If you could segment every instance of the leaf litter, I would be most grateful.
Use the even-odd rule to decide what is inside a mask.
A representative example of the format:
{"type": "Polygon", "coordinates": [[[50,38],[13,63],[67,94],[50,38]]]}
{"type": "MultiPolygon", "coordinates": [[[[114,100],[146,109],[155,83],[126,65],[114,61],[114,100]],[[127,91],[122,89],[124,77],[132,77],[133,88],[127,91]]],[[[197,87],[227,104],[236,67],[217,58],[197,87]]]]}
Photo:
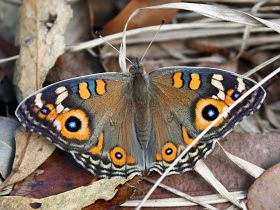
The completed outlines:
{"type": "Polygon", "coordinates": [[[15,132],[16,148],[15,157],[11,173],[6,179],[0,186],[0,189],[16,183],[24,179],[33,172],[52,154],[56,147],[51,142],[47,141],[44,137],[37,134],[26,131],[23,127],[19,127],[15,132]]]}
{"type": "Polygon", "coordinates": [[[64,53],[65,47],[64,33],[67,25],[72,15],[71,7],[63,0],[28,0],[23,1],[19,12],[19,22],[17,30],[17,42],[20,46],[20,54],[17,63],[16,69],[14,73],[14,83],[18,100],[20,101],[35,91],[42,87],[42,85],[49,70],[55,63],[59,56],[64,53]]]}

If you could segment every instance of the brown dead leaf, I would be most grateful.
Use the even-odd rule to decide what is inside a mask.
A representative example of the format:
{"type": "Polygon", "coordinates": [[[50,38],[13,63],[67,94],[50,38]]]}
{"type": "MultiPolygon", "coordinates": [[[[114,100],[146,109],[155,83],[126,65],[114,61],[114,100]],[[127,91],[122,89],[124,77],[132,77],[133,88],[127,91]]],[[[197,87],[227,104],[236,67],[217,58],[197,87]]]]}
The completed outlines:
{"type": "Polygon", "coordinates": [[[279,191],[280,185],[280,181],[279,177],[280,171],[280,163],[278,163],[265,171],[253,184],[250,188],[248,194],[247,199],[247,203],[248,209],[253,210],[274,209],[279,209],[280,207],[279,203],[280,197],[279,191]]]}
{"type": "Polygon", "coordinates": [[[11,210],[16,209],[34,209],[36,208],[45,209],[60,210],[58,209],[78,210],[89,205],[94,203],[95,201],[100,199],[105,200],[109,200],[113,198],[117,192],[116,187],[125,183],[128,180],[118,177],[110,179],[102,179],[91,184],[87,186],[80,187],[66,192],[40,199],[32,198],[17,196],[8,196],[0,198],[0,208],[11,209],[11,210]]]}
{"type": "MultiPolygon", "coordinates": [[[[86,186],[98,179],[91,174],[91,173],[85,170],[82,166],[75,162],[71,154],[58,149],[37,169],[37,170],[22,181],[15,184],[12,191],[10,195],[15,196],[21,196],[37,198],[42,198],[61,193],[77,188],[81,186],[86,186]],[[40,171],[44,171],[44,173],[40,173],[40,171]]],[[[136,188],[137,187],[132,187],[137,185],[139,181],[139,177],[134,177],[125,184],[118,187],[118,191],[114,198],[108,201],[100,200],[91,205],[86,208],[87,210],[92,209],[105,209],[109,208],[113,206],[117,206],[127,200],[132,195],[136,188]]]]}
{"type": "MultiPolygon", "coordinates": [[[[107,35],[115,33],[120,32],[122,31],[128,18],[134,10],[144,7],[157,5],[167,3],[176,2],[180,2],[180,0],[158,0],[154,1],[144,0],[131,0],[121,12],[114,18],[105,25],[103,30],[102,33],[107,35]]],[[[128,29],[140,28],[141,27],[155,25],[159,25],[164,18],[166,23],[167,23],[171,22],[174,16],[176,15],[177,11],[176,9],[167,9],[165,10],[160,10],[144,11],[131,20],[128,29]]]]}
{"type": "MultiPolygon", "coordinates": [[[[46,79],[46,83],[44,85],[67,79],[74,77],[95,73],[99,73],[104,70],[100,62],[100,57],[90,55],[87,51],[73,52],[68,51],[58,58],[56,64],[49,72],[46,79]]],[[[73,19],[69,23],[65,32],[65,39],[66,45],[71,45],[93,39],[89,32],[90,30],[89,16],[87,6],[84,1],[78,1],[70,4],[73,11],[73,19]]]]}
{"type": "Polygon", "coordinates": [[[15,132],[16,148],[15,160],[14,161],[12,171],[11,173],[5,181],[0,188],[1,189],[7,186],[15,183],[22,180],[37,169],[53,152],[56,147],[51,143],[45,139],[45,138],[34,133],[27,132],[23,127],[19,127],[15,132]]]}
{"type": "Polygon", "coordinates": [[[55,64],[57,57],[64,53],[65,47],[64,34],[68,22],[72,15],[71,7],[63,0],[27,0],[22,2],[19,14],[19,22],[17,36],[17,42],[20,46],[20,56],[17,62],[16,70],[14,76],[14,84],[16,87],[17,97],[19,101],[41,87],[43,82],[44,81],[49,69],[55,64]]]}

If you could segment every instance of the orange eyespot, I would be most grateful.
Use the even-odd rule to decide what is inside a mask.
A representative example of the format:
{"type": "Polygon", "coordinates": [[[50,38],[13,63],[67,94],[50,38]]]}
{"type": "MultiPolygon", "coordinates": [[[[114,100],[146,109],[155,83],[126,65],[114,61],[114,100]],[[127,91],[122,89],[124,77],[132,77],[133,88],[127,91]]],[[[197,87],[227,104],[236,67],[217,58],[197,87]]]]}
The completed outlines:
{"type": "Polygon", "coordinates": [[[161,154],[164,161],[169,162],[171,162],[176,158],[177,154],[177,148],[173,143],[169,142],[170,143],[166,143],[162,148],[161,154]]]}
{"type": "Polygon", "coordinates": [[[65,137],[71,139],[75,139],[81,141],[88,139],[90,135],[89,122],[88,118],[84,111],[78,109],[76,110],[71,110],[67,112],[58,115],[56,119],[57,122],[59,122],[61,130],[61,134],[65,137]]]}
{"type": "Polygon", "coordinates": [[[103,145],[104,136],[103,131],[99,136],[97,143],[97,145],[91,148],[89,151],[91,154],[96,155],[100,153],[102,149],[103,145]]]}
{"type": "Polygon", "coordinates": [[[127,159],[126,155],[125,150],[120,147],[115,147],[110,153],[111,160],[112,160],[115,165],[122,166],[126,163],[126,159],[127,159]]]}
{"type": "MultiPolygon", "coordinates": [[[[206,99],[201,99],[197,102],[195,110],[195,122],[196,128],[200,129],[198,130],[203,130],[207,128],[211,123],[214,120],[223,112],[223,110],[227,108],[226,104],[222,101],[210,98],[206,99]]],[[[224,120],[224,118],[220,119],[214,126],[215,127],[219,126],[224,120]]]]}
{"type": "Polygon", "coordinates": [[[239,98],[242,94],[238,91],[231,89],[229,90],[228,90],[225,98],[225,102],[226,104],[230,105],[239,98]]]}

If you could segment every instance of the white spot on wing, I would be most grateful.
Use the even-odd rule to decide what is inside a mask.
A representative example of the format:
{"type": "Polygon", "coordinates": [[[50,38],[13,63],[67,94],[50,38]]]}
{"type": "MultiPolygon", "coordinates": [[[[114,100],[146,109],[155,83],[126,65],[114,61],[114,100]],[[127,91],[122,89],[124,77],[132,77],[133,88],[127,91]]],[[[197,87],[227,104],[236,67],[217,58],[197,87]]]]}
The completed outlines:
{"type": "Polygon", "coordinates": [[[225,100],[225,96],[224,92],[220,91],[219,92],[217,95],[221,100],[225,100]]]}
{"type": "Polygon", "coordinates": [[[63,85],[62,87],[60,87],[55,90],[56,94],[59,94],[67,90],[63,85]]]}
{"type": "Polygon", "coordinates": [[[212,85],[222,91],[224,91],[224,88],[221,82],[217,80],[212,79],[211,82],[212,85]]]}
{"type": "Polygon", "coordinates": [[[61,126],[59,121],[57,120],[56,119],[53,123],[54,127],[59,131],[61,130],[61,126]]]}
{"type": "Polygon", "coordinates": [[[219,74],[214,74],[212,77],[213,79],[221,81],[223,80],[223,76],[219,74]]]}
{"type": "MultiPolygon", "coordinates": [[[[217,97],[221,99],[221,100],[225,100],[225,96],[224,89],[222,82],[218,81],[223,79],[221,75],[215,74],[214,74],[211,81],[211,84],[219,90],[218,95],[217,93],[217,97]],[[218,79],[220,80],[215,80],[218,79]]],[[[213,99],[213,96],[212,97],[213,99]]]]}
{"type": "Polygon", "coordinates": [[[64,110],[64,106],[61,104],[59,104],[58,106],[57,104],[56,111],[58,114],[62,112],[64,110]]]}
{"type": "Polygon", "coordinates": [[[237,89],[240,93],[244,91],[245,89],[245,85],[243,79],[239,78],[237,78],[238,84],[238,88],[237,89]]]}
{"type": "Polygon", "coordinates": [[[56,103],[57,104],[59,104],[68,97],[68,91],[66,91],[57,96],[56,103]]]}
{"type": "Polygon", "coordinates": [[[42,93],[38,93],[36,96],[35,101],[35,105],[40,108],[44,107],[43,106],[43,103],[41,99],[42,93]]]}

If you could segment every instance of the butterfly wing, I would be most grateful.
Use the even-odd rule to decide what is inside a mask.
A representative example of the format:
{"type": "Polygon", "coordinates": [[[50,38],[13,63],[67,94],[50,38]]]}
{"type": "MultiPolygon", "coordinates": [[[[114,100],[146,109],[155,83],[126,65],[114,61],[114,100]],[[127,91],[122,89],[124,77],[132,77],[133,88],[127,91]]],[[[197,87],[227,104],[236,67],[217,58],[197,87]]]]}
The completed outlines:
{"type": "MultiPolygon", "coordinates": [[[[151,139],[146,152],[150,155],[146,162],[147,168],[151,171],[155,170],[162,174],[169,165],[193,140],[200,133],[228,107],[251,87],[256,83],[254,81],[233,73],[216,69],[202,68],[173,67],[161,69],[150,73],[151,89],[153,98],[152,105],[153,130],[151,139]]],[[[259,88],[255,91],[238,105],[224,118],[217,122],[213,128],[199,141],[173,169],[171,173],[177,173],[187,171],[192,169],[196,161],[207,156],[213,149],[215,142],[232,130],[232,128],[246,116],[257,110],[260,106],[265,96],[265,92],[263,88],[259,88]]]]}
{"type": "Polygon", "coordinates": [[[121,176],[126,177],[140,173],[144,167],[143,152],[137,140],[131,115],[132,115],[131,107],[127,87],[130,76],[127,74],[113,73],[106,73],[82,77],[59,82],[43,89],[37,92],[23,101],[16,110],[16,114],[19,119],[29,130],[37,132],[45,136],[60,148],[72,154],[78,163],[79,163],[96,176],[103,177],[121,176]]]}

